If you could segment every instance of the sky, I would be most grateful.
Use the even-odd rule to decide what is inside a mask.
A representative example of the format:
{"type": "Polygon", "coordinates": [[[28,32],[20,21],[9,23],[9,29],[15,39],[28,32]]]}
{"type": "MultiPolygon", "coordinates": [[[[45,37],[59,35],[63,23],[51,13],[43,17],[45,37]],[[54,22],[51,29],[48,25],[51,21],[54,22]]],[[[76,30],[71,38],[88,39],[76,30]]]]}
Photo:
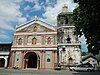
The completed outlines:
{"type": "MultiPolygon", "coordinates": [[[[68,6],[68,11],[72,11],[71,12],[77,7],[77,4],[72,1],[74,0],[0,0],[0,42],[12,42],[13,40],[13,35],[16,29],[16,27],[24,23],[33,19],[34,19],[35,16],[38,16],[40,20],[41,20],[50,24],[54,25],[58,24],[56,23],[57,21],[57,15],[61,12],[62,8],[64,5],[68,6]]],[[[81,36],[83,37],[79,38],[80,42],[81,40],[82,50],[87,51],[85,40],[84,36],[81,36]]]]}

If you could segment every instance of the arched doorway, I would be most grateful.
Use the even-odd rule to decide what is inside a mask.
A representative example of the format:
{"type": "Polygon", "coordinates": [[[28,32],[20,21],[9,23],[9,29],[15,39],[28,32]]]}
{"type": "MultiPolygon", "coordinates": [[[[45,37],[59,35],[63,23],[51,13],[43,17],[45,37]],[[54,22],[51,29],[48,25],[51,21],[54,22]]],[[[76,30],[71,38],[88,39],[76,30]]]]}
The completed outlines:
{"type": "Polygon", "coordinates": [[[39,59],[36,53],[34,52],[28,52],[27,54],[26,52],[24,59],[25,59],[25,63],[24,68],[38,68],[39,64],[37,63],[39,63],[38,59],[39,59]]]}
{"type": "Polygon", "coordinates": [[[4,58],[0,58],[0,67],[5,67],[5,59],[4,58]]]}

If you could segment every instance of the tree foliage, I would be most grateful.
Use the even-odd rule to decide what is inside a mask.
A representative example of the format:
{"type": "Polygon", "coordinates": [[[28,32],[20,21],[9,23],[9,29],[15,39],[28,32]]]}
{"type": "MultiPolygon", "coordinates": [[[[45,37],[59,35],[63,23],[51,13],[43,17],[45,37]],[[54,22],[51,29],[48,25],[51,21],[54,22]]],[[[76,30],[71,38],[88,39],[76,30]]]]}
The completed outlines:
{"type": "Polygon", "coordinates": [[[93,1],[95,2],[92,1],[91,3],[91,1],[87,3],[79,3],[79,6],[74,10],[73,14],[73,18],[74,24],[76,28],[76,31],[77,35],[82,36],[84,33],[85,38],[87,39],[86,42],[88,45],[88,52],[90,52],[94,54],[95,55],[99,53],[100,47],[100,0],[95,1],[97,2],[93,1]]]}

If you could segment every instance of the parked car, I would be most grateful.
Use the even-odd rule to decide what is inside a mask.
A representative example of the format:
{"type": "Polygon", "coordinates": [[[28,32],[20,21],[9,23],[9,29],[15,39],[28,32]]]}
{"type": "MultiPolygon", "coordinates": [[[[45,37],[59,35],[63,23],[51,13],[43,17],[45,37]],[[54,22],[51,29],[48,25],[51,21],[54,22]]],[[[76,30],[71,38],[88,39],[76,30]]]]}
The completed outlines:
{"type": "Polygon", "coordinates": [[[61,67],[59,63],[55,63],[55,67],[54,70],[61,70],[61,67]]]}
{"type": "Polygon", "coordinates": [[[75,66],[71,66],[70,69],[72,71],[94,71],[94,67],[90,64],[80,64],[82,65],[75,66]]]}

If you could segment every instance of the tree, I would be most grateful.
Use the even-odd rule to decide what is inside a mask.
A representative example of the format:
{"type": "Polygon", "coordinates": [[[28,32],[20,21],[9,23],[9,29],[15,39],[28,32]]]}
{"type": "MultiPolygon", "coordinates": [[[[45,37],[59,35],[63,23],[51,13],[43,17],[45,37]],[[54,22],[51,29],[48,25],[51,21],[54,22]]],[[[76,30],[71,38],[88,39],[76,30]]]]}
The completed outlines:
{"type": "Polygon", "coordinates": [[[88,54],[87,52],[82,52],[82,56],[84,56],[88,54]]]}
{"type": "Polygon", "coordinates": [[[96,56],[97,60],[100,61],[100,54],[99,54],[97,55],[96,56]]]}
{"type": "Polygon", "coordinates": [[[77,3],[80,5],[73,11],[73,18],[74,24],[76,28],[76,34],[80,36],[81,37],[84,33],[85,38],[87,39],[86,42],[88,46],[88,52],[93,53],[95,55],[99,53],[100,49],[100,0],[92,1],[91,0],[87,3],[79,3],[81,2],[77,3]]]}

